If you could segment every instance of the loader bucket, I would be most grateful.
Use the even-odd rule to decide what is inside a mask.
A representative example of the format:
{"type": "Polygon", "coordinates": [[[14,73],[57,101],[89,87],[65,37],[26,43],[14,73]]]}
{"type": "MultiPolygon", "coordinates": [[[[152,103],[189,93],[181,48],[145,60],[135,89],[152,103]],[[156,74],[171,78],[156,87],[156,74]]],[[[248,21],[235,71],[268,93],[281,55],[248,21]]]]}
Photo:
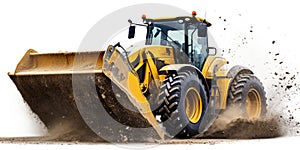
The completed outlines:
{"type": "Polygon", "coordinates": [[[30,49],[26,53],[17,66],[14,73],[8,73],[8,74],[20,92],[24,100],[45,125],[49,131],[49,135],[54,134],[64,134],[59,136],[63,136],[62,140],[92,141],[103,140],[114,142],[132,142],[145,141],[145,136],[157,138],[161,137],[161,131],[157,132],[157,127],[150,127],[156,124],[150,121],[138,108],[135,103],[132,103],[132,96],[121,86],[103,73],[103,57],[106,51],[81,52],[46,53],[42,54],[30,49]],[[115,95],[116,90],[123,101],[128,102],[126,107],[130,107],[130,110],[121,105],[115,95]],[[73,139],[67,138],[71,134],[73,139]]]}

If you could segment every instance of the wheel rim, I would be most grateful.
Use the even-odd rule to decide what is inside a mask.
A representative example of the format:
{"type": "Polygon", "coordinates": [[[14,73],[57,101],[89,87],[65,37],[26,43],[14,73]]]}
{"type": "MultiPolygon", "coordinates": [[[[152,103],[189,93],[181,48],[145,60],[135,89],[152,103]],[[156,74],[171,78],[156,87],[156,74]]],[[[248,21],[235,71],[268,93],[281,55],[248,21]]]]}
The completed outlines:
{"type": "Polygon", "coordinates": [[[196,123],[200,120],[202,112],[202,100],[199,92],[194,88],[189,88],[187,92],[185,98],[185,108],[186,114],[190,122],[195,123],[196,123]]]}
{"type": "Polygon", "coordinates": [[[253,89],[250,89],[247,95],[246,101],[246,105],[247,113],[249,118],[256,118],[260,117],[261,111],[261,97],[259,93],[256,89],[252,88],[253,89]]]}

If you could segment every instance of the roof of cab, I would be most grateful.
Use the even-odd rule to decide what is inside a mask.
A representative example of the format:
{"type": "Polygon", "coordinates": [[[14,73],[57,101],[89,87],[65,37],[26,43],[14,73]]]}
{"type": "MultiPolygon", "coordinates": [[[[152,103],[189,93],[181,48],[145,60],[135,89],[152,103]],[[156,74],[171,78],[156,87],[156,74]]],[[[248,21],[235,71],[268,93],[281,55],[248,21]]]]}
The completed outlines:
{"type": "Polygon", "coordinates": [[[207,24],[208,27],[211,26],[211,23],[209,22],[205,19],[198,17],[185,16],[182,16],[178,17],[169,17],[153,18],[149,18],[145,19],[148,21],[146,22],[151,21],[155,22],[164,21],[168,21],[177,20],[189,18],[190,19],[196,18],[199,22],[203,22],[202,21],[207,24]]]}

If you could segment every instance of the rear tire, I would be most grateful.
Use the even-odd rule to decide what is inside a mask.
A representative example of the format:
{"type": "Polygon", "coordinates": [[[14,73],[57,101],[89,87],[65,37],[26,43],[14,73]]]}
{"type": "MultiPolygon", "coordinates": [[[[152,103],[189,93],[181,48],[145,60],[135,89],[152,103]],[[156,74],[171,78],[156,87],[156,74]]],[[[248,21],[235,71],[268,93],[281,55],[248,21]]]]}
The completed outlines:
{"type": "Polygon", "coordinates": [[[207,97],[205,89],[203,84],[196,73],[192,72],[181,72],[183,73],[173,74],[167,76],[160,89],[159,99],[162,100],[162,105],[158,111],[161,117],[162,124],[166,131],[171,137],[175,136],[178,138],[189,138],[199,133],[199,127],[204,114],[206,109],[207,101],[207,97]]]}
{"type": "Polygon", "coordinates": [[[241,116],[243,117],[250,118],[256,118],[265,117],[267,111],[266,108],[266,98],[264,88],[262,84],[258,78],[252,74],[245,73],[241,73],[236,76],[231,84],[229,91],[228,96],[227,102],[228,106],[236,107],[240,108],[242,112],[241,116]]]}

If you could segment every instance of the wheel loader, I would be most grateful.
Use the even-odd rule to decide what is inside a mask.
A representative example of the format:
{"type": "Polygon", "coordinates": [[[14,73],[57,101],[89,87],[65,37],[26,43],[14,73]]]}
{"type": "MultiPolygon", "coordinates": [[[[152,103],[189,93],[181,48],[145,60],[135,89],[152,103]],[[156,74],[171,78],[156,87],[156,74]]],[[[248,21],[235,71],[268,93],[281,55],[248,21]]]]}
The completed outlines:
{"type": "MultiPolygon", "coordinates": [[[[266,113],[266,98],[263,85],[250,69],[238,65],[228,69],[228,61],[220,56],[208,31],[212,24],[205,19],[196,16],[196,11],[190,16],[184,16],[164,18],[148,18],[143,14],[141,23],[135,23],[129,19],[129,28],[128,39],[135,38],[135,28],[146,28],[145,42],[141,45],[134,45],[124,50],[120,43],[108,46],[107,50],[98,50],[83,52],[39,53],[32,49],[28,50],[17,66],[14,72],[8,74],[33,112],[37,114],[40,119],[49,130],[56,125],[68,122],[75,130],[94,132],[92,125],[98,122],[106,122],[102,116],[106,114],[118,123],[135,128],[153,128],[156,133],[160,137],[190,138],[205,131],[223,111],[231,106],[239,107],[244,112],[242,117],[254,118],[263,117],[266,113]],[[83,107],[87,110],[95,109],[101,111],[100,115],[91,113],[89,117],[86,117],[83,107]]],[[[103,126],[97,126],[99,130],[99,135],[107,129],[103,126]]],[[[118,136],[118,132],[111,135],[118,136]]],[[[148,136],[142,133],[141,136],[148,136]]]]}

